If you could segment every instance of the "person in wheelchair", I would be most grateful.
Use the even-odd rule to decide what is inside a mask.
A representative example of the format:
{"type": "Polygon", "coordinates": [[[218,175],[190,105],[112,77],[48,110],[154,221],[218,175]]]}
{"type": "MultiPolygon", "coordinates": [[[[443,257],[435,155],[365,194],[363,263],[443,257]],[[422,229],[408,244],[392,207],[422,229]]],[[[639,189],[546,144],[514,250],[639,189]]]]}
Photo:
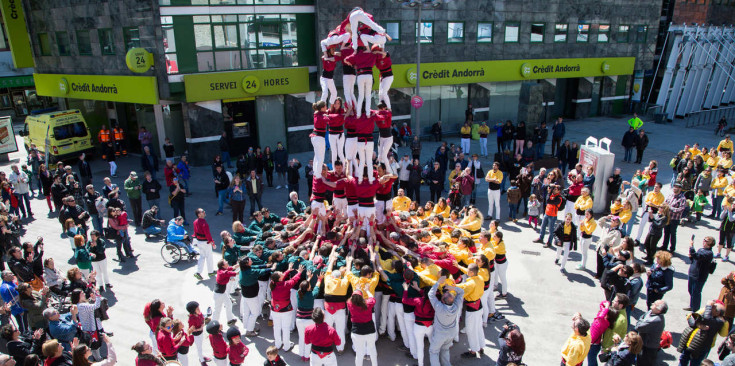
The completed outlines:
{"type": "Polygon", "coordinates": [[[162,226],[166,221],[157,219],[159,209],[157,205],[153,205],[152,207],[143,214],[141,227],[144,231],[146,237],[153,236],[161,234],[162,230],[161,224],[162,226]]]}
{"type": "Polygon", "coordinates": [[[51,291],[53,293],[63,298],[68,295],[69,282],[61,273],[55,266],[54,259],[52,258],[46,258],[43,263],[44,265],[44,278],[46,285],[51,291]]]}
{"type": "Polygon", "coordinates": [[[185,249],[189,255],[193,255],[198,254],[198,251],[190,245],[191,240],[184,227],[183,228],[184,219],[181,215],[175,218],[170,220],[167,228],[167,232],[166,241],[173,244],[185,249]]]}

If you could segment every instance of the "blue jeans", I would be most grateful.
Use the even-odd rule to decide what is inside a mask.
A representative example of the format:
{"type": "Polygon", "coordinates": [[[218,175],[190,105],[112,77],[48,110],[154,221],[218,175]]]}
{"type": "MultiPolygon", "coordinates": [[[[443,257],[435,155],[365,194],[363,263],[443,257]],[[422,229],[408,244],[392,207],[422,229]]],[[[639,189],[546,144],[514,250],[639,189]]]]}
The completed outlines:
{"type": "Polygon", "coordinates": [[[539,159],[543,158],[543,156],[545,149],[545,142],[541,143],[540,141],[538,144],[537,142],[535,146],[536,152],[536,158],[539,159]]]}
{"type": "Polygon", "coordinates": [[[179,181],[181,188],[185,189],[187,195],[191,193],[189,190],[189,179],[185,179],[181,178],[179,181]]]}
{"type": "Polygon", "coordinates": [[[255,211],[255,207],[257,203],[258,210],[262,210],[261,195],[251,195],[253,194],[249,195],[250,205],[250,215],[252,215],[255,211]]]}
{"type": "Polygon", "coordinates": [[[101,233],[102,229],[102,218],[97,214],[91,214],[91,219],[94,230],[100,231],[101,233]]]}
{"type": "Polygon", "coordinates": [[[700,366],[702,361],[707,357],[709,351],[703,352],[698,358],[693,358],[689,351],[685,349],[681,354],[679,360],[679,366],[700,366]]]}
{"type": "Polygon", "coordinates": [[[228,190],[227,189],[223,189],[223,190],[218,191],[218,213],[223,213],[223,207],[226,201],[227,197],[228,190]]]}
{"type": "Polygon", "coordinates": [[[182,241],[178,241],[174,242],[169,242],[180,247],[184,248],[189,254],[194,253],[198,253],[196,249],[192,247],[189,243],[182,241]]]}
{"type": "Polygon", "coordinates": [[[688,291],[690,295],[690,302],[689,306],[693,311],[697,311],[700,307],[701,303],[701,295],[705,282],[704,280],[696,279],[689,277],[688,282],[688,291]]]}
{"type": "Polygon", "coordinates": [[[43,194],[42,188],[42,184],[39,176],[35,175],[34,178],[36,182],[38,191],[40,192],[38,194],[39,196],[43,194]]]}
{"type": "Polygon", "coordinates": [[[501,193],[501,195],[504,190],[505,192],[506,184],[507,184],[509,179],[508,177],[508,173],[506,172],[505,171],[503,175],[503,179],[501,182],[501,188],[500,186],[501,193]]]}
{"type": "Polygon", "coordinates": [[[157,235],[161,233],[162,231],[161,227],[157,225],[152,225],[145,229],[144,230],[145,234],[148,235],[157,235]]]}
{"type": "Polygon", "coordinates": [[[557,220],[557,216],[544,215],[539,233],[540,233],[540,240],[543,242],[545,228],[548,226],[548,230],[549,236],[547,244],[550,245],[553,238],[553,232],[555,228],[555,224],[557,220]]]}
{"type": "Polygon", "coordinates": [[[590,347],[587,357],[587,362],[588,366],[598,366],[598,359],[597,357],[601,350],[601,344],[591,344],[590,347]]]}
{"type": "Polygon", "coordinates": [[[722,203],[724,196],[720,195],[720,196],[713,197],[712,210],[712,216],[716,218],[718,218],[721,213],[722,207],[722,203]]]}
{"type": "Polygon", "coordinates": [[[520,202],[520,206],[517,208],[517,212],[519,211],[520,207],[523,207],[524,209],[524,215],[527,215],[528,209],[528,201],[530,197],[530,196],[528,197],[522,197],[520,202]]]}
{"type": "MultiPolygon", "coordinates": [[[[470,205],[470,203],[471,195],[462,195],[461,198],[461,203],[462,207],[465,207],[470,205]]],[[[476,190],[473,190],[473,195],[475,191],[476,190]]]]}
{"type": "Polygon", "coordinates": [[[511,219],[516,219],[518,207],[518,204],[509,203],[509,215],[511,219]]]}
{"type": "Polygon", "coordinates": [[[231,168],[231,160],[230,153],[228,152],[223,151],[222,153],[221,151],[221,156],[223,163],[223,165],[226,164],[228,168],[231,168]]]}
{"type": "Polygon", "coordinates": [[[14,193],[18,201],[18,205],[24,216],[28,215],[32,215],[32,212],[30,204],[30,198],[29,193],[19,194],[14,193]]]}
{"type": "Polygon", "coordinates": [[[625,151],[624,160],[626,162],[631,162],[633,148],[631,147],[625,147],[625,151]]]}
{"type": "Polygon", "coordinates": [[[476,184],[473,189],[471,195],[471,199],[473,202],[476,201],[477,192],[479,188],[476,184]]]}
{"type": "Polygon", "coordinates": [[[664,226],[664,236],[662,245],[664,249],[670,248],[670,252],[674,252],[676,248],[676,234],[680,221],[681,220],[677,220],[671,219],[668,225],[664,226]]]}

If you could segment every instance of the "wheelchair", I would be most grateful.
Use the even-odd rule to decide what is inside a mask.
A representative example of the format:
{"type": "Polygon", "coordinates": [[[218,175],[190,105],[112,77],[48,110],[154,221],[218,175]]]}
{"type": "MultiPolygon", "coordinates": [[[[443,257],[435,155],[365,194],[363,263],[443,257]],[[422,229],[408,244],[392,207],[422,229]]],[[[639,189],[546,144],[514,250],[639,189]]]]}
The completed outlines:
{"type": "Polygon", "coordinates": [[[161,256],[164,261],[165,262],[170,265],[173,265],[179,262],[183,259],[190,261],[196,261],[199,254],[195,252],[189,253],[186,248],[165,240],[163,245],[161,249],[161,256]]]}

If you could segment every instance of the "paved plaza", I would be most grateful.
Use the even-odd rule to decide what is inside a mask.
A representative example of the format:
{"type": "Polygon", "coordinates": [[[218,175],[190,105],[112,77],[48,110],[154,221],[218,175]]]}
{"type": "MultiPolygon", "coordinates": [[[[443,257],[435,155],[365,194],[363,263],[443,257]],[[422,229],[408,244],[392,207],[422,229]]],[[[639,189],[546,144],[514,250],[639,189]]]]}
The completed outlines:
{"type": "MultiPolygon", "coordinates": [[[[530,366],[557,365],[560,358],[560,348],[571,332],[571,319],[574,313],[580,312],[591,322],[604,295],[591,270],[574,270],[582,256],[577,252],[571,254],[565,276],[554,263],[555,250],[532,242],[538,234],[521,219],[515,224],[504,221],[501,226],[507,247],[509,298],[496,300],[499,311],[505,315],[507,320],[518,324],[525,337],[527,347],[524,362],[530,366]]],[[[108,259],[113,290],[104,293],[110,304],[109,317],[104,329],[114,332],[113,340],[121,365],[132,365],[135,355],[130,346],[139,340],[148,340],[148,329],[143,320],[143,305],[157,297],[175,308],[174,317],[186,319],[185,303],[192,300],[198,301],[204,309],[213,304],[212,295],[214,278],[199,282],[194,279],[195,262],[183,262],[172,267],[165,264],[160,255],[161,239],[147,239],[139,232],[131,238],[136,260],[118,263],[114,254],[114,244],[108,243],[108,259]]],[[[687,293],[688,239],[695,233],[697,248],[705,235],[717,236],[718,223],[705,218],[696,226],[687,223],[679,228],[677,250],[673,265],[676,271],[673,290],[664,297],[670,306],[666,319],[666,329],[674,335],[675,345],[686,324],[682,308],[688,305],[689,297],[687,293]]],[[[701,146],[716,146],[720,138],[713,135],[712,128],[685,129],[682,122],[662,125],[647,122],[643,128],[649,133],[650,143],[644,155],[644,163],[655,158],[659,163],[659,182],[668,183],[672,174],[668,163],[674,153],[688,143],[699,142],[701,146]]],[[[582,144],[588,136],[607,137],[613,141],[611,148],[626,180],[642,165],[623,163],[620,141],[627,128],[627,118],[593,118],[566,122],[567,139],[582,144]]],[[[36,219],[27,225],[24,240],[33,241],[38,236],[44,236],[46,257],[54,257],[62,270],[69,269],[71,253],[67,239],[60,236],[61,229],[55,214],[49,216],[45,200],[33,199],[32,204],[36,219]]],[[[223,216],[214,216],[217,208],[210,166],[192,168],[192,196],[186,198],[186,212],[190,223],[194,218],[193,210],[199,207],[205,208],[214,238],[223,230],[231,230],[231,216],[228,208],[223,216]]],[[[460,359],[459,355],[467,350],[467,339],[463,334],[452,349],[452,363],[472,365],[494,365],[497,357],[497,336],[505,321],[490,321],[485,329],[485,355],[475,360],[460,359]]],[[[273,344],[272,329],[261,321],[262,332],[259,337],[244,339],[250,350],[245,362],[250,365],[263,364],[266,348],[273,344]]],[[[416,362],[397,349],[399,344],[382,337],[378,341],[379,363],[383,365],[412,365],[416,362]]],[[[703,292],[703,303],[716,297],[721,288],[720,279],[733,269],[733,263],[718,263],[717,272],[708,279],[703,292]]],[[[285,189],[267,188],[262,203],[278,215],[284,215],[287,193],[285,189]]],[[[140,171],[140,159],[136,156],[118,159],[118,178],[112,180],[121,187],[130,170],[140,171]]],[[[103,177],[110,175],[106,163],[97,159],[92,162],[95,188],[100,191],[103,177]]],[[[25,162],[25,151],[10,154],[11,162],[0,164],[0,169],[9,173],[11,163],[25,162]]],[[[439,143],[423,141],[422,161],[426,161],[433,155],[439,143]]],[[[659,356],[661,364],[673,364],[678,354],[673,346],[659,356]]],[[[487,210],[486,182],[478,194],[478,206],[484,214],[487,210]]],[[[283,356],[289,365],[302,365],[295,348],[283,356]]],[[[348,349],[345,354],[338,357],[340,365],[353,365],[355,355],[348,349]]],[[[645,290],[632,317],[638,318],[645,307],[645,290]]],[[[311,152],[290,155],[305,164],[310,158],[311,152]]],[[[164,204],[161,211],[162,217],[168,221],[172,214],[171,208],[164,204]]],[[[302,177],[299,196],[306,201],[306,181],[302,177]]],[[[496,152],[495,139],[490,137],[488,151],[496,152]]],[[[479,152],[478,141],[472,141],[471,152],[479,152]]],[[[195,352],[192,348],[189,364],[196,365],[195,352]]],[[[399,155],[410,154],[408,147],[399,148],[399,155]]],[[[298,335],[295,331],[291,333],[291,341],[298,343],[298,335]]],[[[486,171],[492,160],[481,159],[486,171]]],[[[507,215],[507,203],[501,206],[504,219],[507,215]]],[[[459,144],[458,137],[448,137],[447,141],[459,144]]],[[[429,193],[425,186],[422,198],[427,200],[429,193]]],[[[586,266],[594,268],[593,256],[586,266]]],[[[205,349],[210,356],[211,348],[205,344],[205,349]]],[[[669,189],[667,185],[663,192],[668,195],[669,189]]],[[[714,350],[709,358],[717,357],[714,350]]],[[[550,153],[550,141],[546,147],[550,153]]],[[[131,226],[131,234],[137,230],[131,226]]],[[[237,316],[239,307],[234,309],[237,316]]]]}

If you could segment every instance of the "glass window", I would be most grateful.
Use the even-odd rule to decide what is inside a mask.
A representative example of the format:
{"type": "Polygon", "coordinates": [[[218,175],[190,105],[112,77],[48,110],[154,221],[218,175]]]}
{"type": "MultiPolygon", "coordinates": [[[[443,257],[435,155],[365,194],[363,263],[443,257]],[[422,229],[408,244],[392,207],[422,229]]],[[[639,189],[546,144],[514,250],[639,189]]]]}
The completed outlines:
{"type": "Polygon", "coordinates": [[[197,51],[208,50],[212,50],[212,36],[211,27],[209,24],[203,25],[196,25],[195,23],[194,28],[195,48],[196,46],[197,51]]]}
{"type": "Polygon", "coordinates": [[[77,42],[78,51],[80,55],[91,55],[92,53],[90,34],[88,30],[82,30],[76,32],[77,42]]]}
{"type": "Polygon", "coordinates": [[[609,24],[600,24],[598,30],[598,43],[605,43],[609,42],[610,26],[609,24]]]}
{"type": "Polygon", "coordinates": [[[382,26],[386,29],[386,33],[392,40],[385,42],[388,44],[400,44],[400,38],[401,34],[400,29],[400,22],[396,21],[387,21],[389,22],[384,22],[382,26]]]}
{"type": "Polygon", "coordinates": [[[236,51],[223,51],[215,52],[215,62],[216,70],[236,70],[241,68],[240,57],[240,51],[238,50],[236,51]]]}
{"type": "Polygon", "coordinates": [[[296,19],[295,15],[291,16],[287,16],[281,15],[281,33],[282,43],[284,48],[294,48],[298,46],[297,30],[296,19]]]}
{"type": "Polygon", "coordinates": [[[479,43],[491,43],[493,36],[493,22],[478,22],[477,41],[479,43]]]}
{"type": "Polygon", "coordinates": [[[267,48],[271,47],[274,48],[281,47],[280,30],[280,20],[278,15],[260,15],[257,17],[258,33],[258,43],[259,47],[267,48]]]}
{"type": "Polygon", "coordinates": [[[61,140],[70,138],[75,137],[86,137],[88,133],[85,123],[81,122],[75,122],[77,123],[68,124],[60,126],[54,127],[53,132],[55,140],[61,140]]]}
{"type": "Polygon", "coordinates": [[[214,43],[215,48],[238,48],[238,34],[237,25],[233,24],[234,25],[213,25],[214,43]]]}
{"type": "Polygon", "coordinates": [[[39,49],[41,56],[50,56],[51,54],[51,49],[49,35],[46,33],[39,33],[38,35],[39,49]]]}
{"type": "Polygon", "coordinates": [[[577,29],[578,30],[577,35],[576,41],[579,43],[585,43],[589,42],[589,31],[590,27],[589,24],[578,24],[577,29]]]}
{"type": "Polygon", "coordinates": [[[645,25],[639,25],[637,26],[636,27],[636,43],[644,43],[646,42],[647,34],[647,28],[649,28],[645,25]]]}
{"type": "Polygon", "coordinates": [[[627,43],[629,40],[629,28],[631,28],[627,25],[619,25],[617,34],[616,38],[618,43],[627,43]]]}
{"type": "Polygon", "coordinates": [[[256,27],[254,23],[249,22],[247,23],[239,23],[240,39],[240,47],[243,49],[248,49],[257,48],[257,36],[256,27]]]}
{"type": "Polygon", "coordinates": [[[202,72],[215,71],[214,64],[214,58],[212,52],[198,52],[197,55],[198,71],[202,72]]]}
{"type": "Polygon", "coordinates": [[[68,34],[67,32],[56,32],[56,39],[58,51],[60,56],[66,56],[70,55],[70,43],[69,39],[68,34]]]}
{"type": "Polygon", "coordinates": [[[554,42],[557,43],[563,43],[567,42],[567,40],[568,24],[555,24],[554,33],[554,42]]]}
{"type": "Polygon", "coordinates": [[[520,23],[515,22],[505,23],[504,42],[507,43],[515,43],[519,42],[519,33],[520,23]]]}
{"type": "Polygon", "coordinates": [[[418,37],[421,43],[426,43],[428,44],[433,43],[433,22],[424,22],[416,24],[416,28],[418,37]]]}
{"type": "Polygon", "coordinates": [[[114,50],[114,37],[112,29],[107,28],[98,30],[98,36],[102,55],[114,55],[115,51],[114,50]]]}
{"type": "Polygon", "coordinates": [[[544,43],[545,23],[532,23],[531,26],[531,31],[530,42],[533,43],[544,43]]]}
{"type": "Polygon", "coordinates": [[[139,29],[136,27],[127,27],[123,29],[123,34],[126,50],[129,50],[133,48],[140,47],[140,38],[139,29]]]}
{"type": "Polygon", "coordinates": [[[460,22],[448,22],[448,30],[447,34],[448,36],[447,43],[464,43],[464,23],[460,22]]]}

